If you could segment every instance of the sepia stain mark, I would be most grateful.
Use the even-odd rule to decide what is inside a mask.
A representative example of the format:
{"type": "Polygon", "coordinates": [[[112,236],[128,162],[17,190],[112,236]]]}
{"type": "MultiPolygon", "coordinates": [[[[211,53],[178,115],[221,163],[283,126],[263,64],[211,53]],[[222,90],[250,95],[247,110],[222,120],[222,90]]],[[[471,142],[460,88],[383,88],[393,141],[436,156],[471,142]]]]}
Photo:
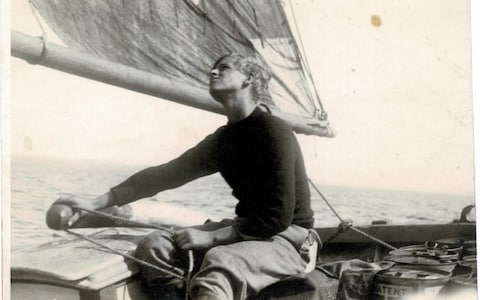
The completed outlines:
{"type": "Polygon", "coordinates": [[[382,25],[382,21],[380,17],[377,15],[372,15],[370,19],[371,23],[374,27],[380,27],[382,25]]]}
{"type": "Polygon", "coordinates": [[[25,137],[23,142],[24,146],[25,149],[31,151],[33,148],[33,142],[31,138],[27,136],[28,137],[25,137]]]}

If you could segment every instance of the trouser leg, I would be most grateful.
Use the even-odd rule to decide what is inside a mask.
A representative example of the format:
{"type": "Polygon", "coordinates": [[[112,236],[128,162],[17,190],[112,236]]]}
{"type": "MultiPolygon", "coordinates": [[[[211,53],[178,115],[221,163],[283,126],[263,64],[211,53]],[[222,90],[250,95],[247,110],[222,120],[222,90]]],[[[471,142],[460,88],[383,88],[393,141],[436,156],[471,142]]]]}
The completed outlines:
{"type": "MultiPolygon", "coordinates": [[[[160,230],[156,230],[140,241],[135,252],[136,257],[143,261],[174,273],[181,277],[184,275],[185,260],[182,253],[176,249],[171,234],[160,230]]],[[[165,284],[182,286],[184,282],[180,279],[144,265],[140,265],[140,270],[147,284],[151,285],[158,284],[165,284]]]]}
{"type": "MultiPolygon", "coordinates": [[[[212,299],[244,299],[248,296],[257,293],[262,289],[288,276],[300,273],[305,269],[306,263],[298,251],[302,248],[302,242],[306,240],[307,230],[292,225],[288,230],[266,241],[246,241],[225,246],[216,247],[208,251],[198,273],[193,278],[190,284],[192,295],[208,296],[212,299]]],[[[154,265],[161,266],[168,264],[185,270],[188,263],[186,254],[176,248],[170,234],[163,231],[156,231],[145,237],[139,244],[135,254],[140,259],[154,265]]],[[[141,266],[141,272],[148,284],[159,286],[172,285],[183,286],[183,281],[167,275],[146,266],[141,266]]],[[[222,222],[200,226],[205,230],[212,230],[226,225],[222,222]]],[[[197,268],[202,260],[202,253],[196,253],[195,264],[197,268]]],[[[177,275],[185,275],[181,270],[177,275]]]]}
{"type": "MultiPolygon", "coordinates": [[[[181,270],[186,270],[189,264],[186,251],[182,251],[175,246],[171,233],[161,230],[156,230],[143,238],[138,244],[134,255],[141,260],[151,264],[157,266],[170,270],[180,276],[184,276],[185,272],[181,270]]],[[[151,285],[166,284],[175,284],[179,286],[183,285],[182,280],[176,278],[164,273],[158,271],[150,267],[141,265],[140,270],[147,284],[151,285]]],[[[230,225],[233,221],[226,219],[219,222],[211,222],[194,227],[200,230],[211,231],[230,225]]],[[[194,252],[195,269],[199,267],[201,261],[204,253],[194,252]]]]}
{"type": "Polygon", "coordinates": [[[219,246],[211,249],[206,253],[199,271],[192,279],[190,286],[190,293],[195,300],[197,296],[210,296],[214,299],[245,299],[249,296],[257,293],[262,289],[288,276],[300,273],[305,269],[306,263],[299,254],[297,249],[287,240],[279,236],[277,236],[265,241],[246,241],[224,246],[219,246]]]}

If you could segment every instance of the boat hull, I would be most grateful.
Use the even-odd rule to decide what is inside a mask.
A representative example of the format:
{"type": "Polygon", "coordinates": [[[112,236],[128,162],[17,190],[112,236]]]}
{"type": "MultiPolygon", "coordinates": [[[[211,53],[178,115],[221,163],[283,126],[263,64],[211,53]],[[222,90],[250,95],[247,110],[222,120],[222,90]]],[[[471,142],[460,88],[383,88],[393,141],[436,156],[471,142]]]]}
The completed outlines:
{"type": "MultiPolygon", "coordinates": [[[[101,250],[85,241],[77,239],[72,239],[61,243],[53,243],[28,252],[13,256],[12,265],[12,299],[58,299],[73,300],[96,299],[101,300],[108,299],[123,300],[134,299],[139,300],[152,298],[139,276],[138,267],[121,256],[101,250]],[[52,254],[61,250],[62,255],[52,254]]],[[[452,223],[435,225],[375,225],[360,227],[362,231],[396,247],[422,244],[428,241],[452,238],[463,240],[475,240],[475,223],[452,223]]],[[[354,231],[349,230],[340,234],[322,248],[320,257],[322,262],[331,262],[344,260],[359,259],[369,262],[381,261],[392,250],[373,241],[366,236],[354,231]]],[[[94,235],[95,240],[99,242],[121,251],[132,252],[138,242],[145,233],[145,228],[143,232],[131,235],[125,234],[102,234],[94,235]]],[[[318,233],[322,239],[326,240],[338,233],[338,228],[316,228],[318,233]]],[[[333,284],[330,289],[334,290],[337,287],[333,284]]]]}

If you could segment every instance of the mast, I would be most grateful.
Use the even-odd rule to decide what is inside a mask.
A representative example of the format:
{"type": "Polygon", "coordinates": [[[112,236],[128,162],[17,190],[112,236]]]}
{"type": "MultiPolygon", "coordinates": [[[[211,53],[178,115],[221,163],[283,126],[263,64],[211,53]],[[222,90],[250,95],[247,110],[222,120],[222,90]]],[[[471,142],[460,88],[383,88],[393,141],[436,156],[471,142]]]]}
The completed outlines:
{"type": "MultiPolygon", "coordinates": [[[[185,105],[220,114],[224,114],[223,107],[212,98],[206,90],[195,87],[117,63],[111,62],[86,53],[71,50],[56,44],[44,41],[40,38],[32,37],[12,30],[11,39],[11,54],[15,57],[26,60],[27,62],[40,65],[101,82],[185,105]]],[[[287,122],[295,132],[308,135],[314,135],[326,137],[335,137],[334,132],[328,125],[314,118],[304,118],[282,112],[272,107],[268,109],[271,113],[287,122]]]]}

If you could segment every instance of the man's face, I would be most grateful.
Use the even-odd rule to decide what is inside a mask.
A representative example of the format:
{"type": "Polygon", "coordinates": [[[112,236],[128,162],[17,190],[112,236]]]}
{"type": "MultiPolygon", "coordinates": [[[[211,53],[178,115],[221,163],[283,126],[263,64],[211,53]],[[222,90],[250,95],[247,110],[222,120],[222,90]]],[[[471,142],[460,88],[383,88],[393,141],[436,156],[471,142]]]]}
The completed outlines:
{"type": "Polygon", "coordinates": [[[210,92],[213,96],[231,92],[239,90],[245,87],[245,82],[248,78],[243,73],[237,70],[231,58],[227,57],[216,64],[210,72],[210,92]]]}

